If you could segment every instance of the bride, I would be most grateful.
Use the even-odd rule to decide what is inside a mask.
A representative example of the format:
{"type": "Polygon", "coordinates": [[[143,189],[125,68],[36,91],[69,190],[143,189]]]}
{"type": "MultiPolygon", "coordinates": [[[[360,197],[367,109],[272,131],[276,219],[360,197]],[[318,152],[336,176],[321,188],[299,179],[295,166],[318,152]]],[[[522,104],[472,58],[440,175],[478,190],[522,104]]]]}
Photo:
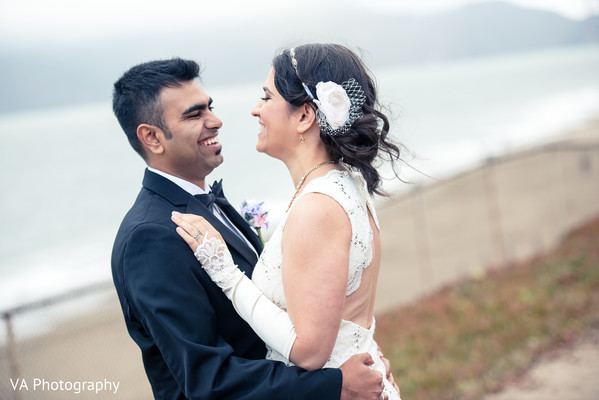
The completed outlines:
{"type": "Polygon", "coordinates": [[[250,280],[235,266],[223,240],[215,229],[200,216],[172,213],[178,232],[192,249],[205,270],[233,303],[238,312],[267,344],[269,358],[311,370],[326,367],[338,367],[354,354],[369,353],[374,361],[373,367],[383,375],[383,398],[399,399],[399,392],[394,382],[385,379],[385,369],[374,340],[375,320],[373,314],[376,285],[381,261],[380,232],[371,197],[374,193],[381,194],[379,173],[373,164],[380,156],[397,162],[400,149],[388,140],[389,123],[387,118],[379,109],[374,82],[360,59],[350,50],[340,45],[310,44],[286,50],[275,57],[264,87],[264,96],[252,111],[252,115],[260,119],[257,150],[285,162],[296,188],[285,215],[263,250],[250,280]]]}

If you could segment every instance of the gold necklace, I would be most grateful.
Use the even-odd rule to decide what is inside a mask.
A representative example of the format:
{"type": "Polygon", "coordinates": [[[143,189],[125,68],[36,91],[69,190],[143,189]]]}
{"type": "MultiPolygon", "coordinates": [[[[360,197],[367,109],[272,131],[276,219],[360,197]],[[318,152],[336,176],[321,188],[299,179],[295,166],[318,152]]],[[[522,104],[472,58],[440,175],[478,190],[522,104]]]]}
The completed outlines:
{"type": "Polygon", "coordinates": [[[337,162],[330,160],[332,161],[327,161],[314,166],[307,171],[300,180],[300,181],[296,187],[296,190],[289,204],[287,211],[289,211],[290,208],[293,202],[297,196],[306,178],[310,173],[319,168],[325,165],[330,164],[334,164],[337,162]]]}

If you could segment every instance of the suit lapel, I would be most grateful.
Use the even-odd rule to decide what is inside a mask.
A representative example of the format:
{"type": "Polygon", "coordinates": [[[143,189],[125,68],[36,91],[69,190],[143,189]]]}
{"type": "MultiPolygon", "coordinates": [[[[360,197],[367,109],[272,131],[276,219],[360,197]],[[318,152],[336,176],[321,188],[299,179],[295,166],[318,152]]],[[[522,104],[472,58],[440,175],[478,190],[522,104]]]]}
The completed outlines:
{"type": "Polygon", "coordinates": [[[150,171],[146,168],[142,185],[147,189],[164,198],[175,206],[186,206],[188,199],[191,195],[174,183],[166,178],[150,171]]]}
{"type": "MultiPolygon", "coordinates": [[[[203,203],[171,181],[146,169],[143,181],[143,186],[169,201],[176,206],[187,206],[186,212],[202,216],[221,234],[227,245],[233,248],[253,267],[257,261],[256,254],[248,247],[247,243],[240,238],[219,220],[203,203]]],[[[223,210],[229,218],[243,233],[260,253],[262,247],[256,235],[242,217],[228,204],[223,210]]]]}

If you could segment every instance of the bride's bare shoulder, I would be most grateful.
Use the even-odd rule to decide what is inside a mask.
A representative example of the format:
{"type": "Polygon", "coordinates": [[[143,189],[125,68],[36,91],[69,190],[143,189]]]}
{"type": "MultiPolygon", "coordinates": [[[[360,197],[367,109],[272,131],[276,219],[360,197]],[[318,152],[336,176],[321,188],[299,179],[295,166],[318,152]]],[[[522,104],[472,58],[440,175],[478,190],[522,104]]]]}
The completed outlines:
{"type": "Polygon", "coordinates": [[[341,205],[331,197],[321,193],[314,192],[308,193],[300,198],[290,211],[285,227],[284,236],[291,234],[296,238],[315,241],[327,239],[333,234],[339,239],[344,241],[347,235],[348,241],[351,234],[351,224],[349,218],[341,205]]]}

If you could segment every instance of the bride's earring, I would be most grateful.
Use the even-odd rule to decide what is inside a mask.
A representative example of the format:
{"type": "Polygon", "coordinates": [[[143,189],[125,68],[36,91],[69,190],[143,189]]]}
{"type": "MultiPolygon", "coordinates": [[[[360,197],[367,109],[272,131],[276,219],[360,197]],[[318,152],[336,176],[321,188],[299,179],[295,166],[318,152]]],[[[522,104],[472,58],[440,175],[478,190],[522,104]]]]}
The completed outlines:
{"type": "Polygon", "coordinates": [[[299,141],[302,143],[306,142],[305,141],[305,139],[303,135],[301,134],[300,133],[299,141]]]}

